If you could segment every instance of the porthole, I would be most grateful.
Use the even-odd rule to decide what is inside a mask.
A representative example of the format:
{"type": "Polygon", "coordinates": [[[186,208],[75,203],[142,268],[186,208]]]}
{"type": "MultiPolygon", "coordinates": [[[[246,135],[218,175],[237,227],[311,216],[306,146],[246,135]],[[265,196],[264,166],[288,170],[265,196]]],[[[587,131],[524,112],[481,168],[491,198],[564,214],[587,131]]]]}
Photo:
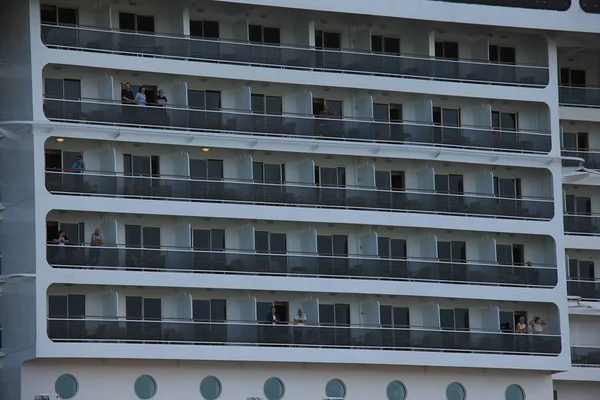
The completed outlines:
{"type": "Polygon", "coordinates": [[[220,381],[216,377],[212,376],[209,376],[204,378],[201,382],[200,387],[200,392],[202,396],[205,400],[214,400],[218,398],[221,394],[222,388],[220,381]]]}
{"type": "Polygon", "coordinates": [[[327,383],[326,388],[326,397],[334,398],[339,399],[346,399],[346,388],[344,384],[341,380],[337,379],[332,379],[327,383]]]}
{"type": "Polygon", "coordinates": [[[505,392],[505,399],[508,400],[524,400],[525,398],[525,394],[523,389],[520,385],[512,384],[507,387],[507,388],[505,392]]]}
{"type": "Polygon", "coordinates": [[[406,400],[406,388],[402,382],[398,381],[393,381],[388,384],[386,392],[388,400],[406,400]]]}
{"type": "Polygon", "coordinates": [[[267,400],[279,400],[283,398],[285,392],[285,388],[283,383],[279,378],[271,377],[265,382],[263,390],[267,400]]]}
{"type": "Polygon", "coordinates": [[[69,374],[62,374],[55,382],[55,393],[62,399],[71,399],[77,394],[78,390],[78,383],[74,376],[69,374]]]}
{"type": "Polygon", "coordinates": [[[466,390],[463,385],[457,382],[453,382],[447,386],[446,392],[446,396],[447,400],[465,400],[466,398],[466,390]]]}
{"type": "Polygon", "coordinates": [[[156,394],[157,390],[157,385],[155,379],[148,375],[142,375],[135,381],[134,388],[135,393],[139,399],[146,400],[152,398],[156,394]]]}

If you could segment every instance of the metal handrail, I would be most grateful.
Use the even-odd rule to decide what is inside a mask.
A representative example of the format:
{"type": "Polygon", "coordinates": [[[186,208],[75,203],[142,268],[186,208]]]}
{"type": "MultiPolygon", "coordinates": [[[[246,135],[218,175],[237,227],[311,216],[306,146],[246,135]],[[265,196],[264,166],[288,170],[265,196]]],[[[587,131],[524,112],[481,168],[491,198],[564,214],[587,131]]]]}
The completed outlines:
{"type": "MultiPolygon", "coordinates": [[[[184,324],[211,325],[213,324],[218,325],[226,324],[235,325],[247,325],[252,326],[269,324],[273,321],[263,320],[221,320],[217,321],[209,320],[200,320],[180,318],[163,318],[159,319],[141,318],[135,318],[119,316],[112,316],[108,317],[102,316],[65,316],[47,315],[48,320],[63,321],[85,321],[147,323],[168,323],[170,322],[184,324]]],[[[391,330],[403,330],[439,332],[473,332],[490,333],[508,335],[524,335],[524,333],[508,332],[504,330],[493,328],[449,328],[438,326],[421,326],[417,325],[387,326],[379,324],[346,324],[324,323],[319,322],[315,324],[307,323],[303,325],[294,325],[302,327],[321,327],[337,329],[368,329],[391,330]]],[[[544,332],[535,336],[560,337],[560,333],[549,333],[544,332]]],[[[293,321],[280,321],[277,325],[293,325],[293,321]]]]}
{"type": "MultiPolygon", "coordinates": [[[[157,180],[166,179],[171,180],[191,182],[222,183],[233,183],[245,185],[258,185],[276,187],[304,187],[328,189],[337,189],[342,190],[347,189],[370,192],[389,193],[424,194],[441,196],[442,197],[470,197],[503,200],[523,201],[554,202],[553,198],[537,196],[505,197],[491,193],[465,192],[441,192],[431,189],[404,188],[402,189],[383,189],[372,186],[347,185],[339,186],[330,186],[313,183],[289,181],[276,182],[262,181],[256,181],[252,179],[236,178],[223,178],[217,179],[205,178],[195,178],[190,176],[178,175],[146,175],[131,173],[94,170],[85,169],[84,173],[96,176],[113,178],[116,177],[124,177],[128,179],[157,180]]],[[[67,169],[46,169],[47,174],[82,176],[81,172],[77,172],[67,169]]]]}
{"type": "MultiPolygon", "coordinates": [[[[353,121],[377,125],[396,126],[413,126],[436,127],[450,130],[454,129],[459,130],[489,131],[500,134],[515,134],[524,133],[529,135],[550,136],[552,131],[521,129],[514,130],[500,129],[490,126],[462,125],[446,125],[438,124],[432,121],[413,121],[409,120],[397,121],[383,121],[372,118],[351,117],[343,116],[325,116],[310,114],[298,114],[286,112],[282,114],[253,113],[251,110],[229,109],[220,108],[220,109],[197,108],[192,106],[180,105],[169,103],[159,107],[166,110],[184,110],[192,112],[198,112],[220,114],[226,113],[246,116],[247,115],[258,117],[258,116],[276,118],[293,118],[323,121],[336,121],[343,122],[348,121],[353,122],[353,121]]],[[[118,105],[122,107],[129,107],[135,109],[139,109],[142,107],[148,107],[157,108],[152,105],[125,103],[121,100],[97,98],[59,98],[48,96],[44,94],[42,99],[52,101],[60,101],[65,103],[118,105]]]]}
{"type": "Polygon", "coordinates": [[[548,66],[542,65],[521,63],[517,64],[497,62],[487,60],[465,59],[467,58],[456,59],[444,58],[411,54],[400,54],[400,55],[355,49],[349,49],[343,48],[335,49],[301,45],[293,44],[284,44],[262,43],[224,38],[200,38],[187,35],[181,35],[169,33],[152,33],[121,30],[116,28],[106,28],[80,25],[54,24],[41,23],[42,27],[67,29],[106,33],[115,33],[139,37],[177,39],[209,43],[215,43],[245,45],[263,48],[302,50],[329,53],[345,53],[363,55],[373,55],[381,57],[430,61],[440,60],[446,62],[459,64],[464,63],[479,65],[496,65],[516,68],[523,67],[537,69],[549,70],[548,66]]]}
{"type": "Polygon", "coordinates": [[[169,251],[187,253],[210,254],[245,255],[251,255],[279,257],[285,256],[296,257],[314,257],[345,260],[373,260],[397,262],[405,262],[409,261],[420,262],[433,262],[443,264],[457,264],[472,265],[474,264],[515,268],[534,268],[556,270],[556,266],[548,266],[547,264],[535,263],[528,265],[503,264],[496,261],[480,260],[449,260],[434,258],[409,256],[405,258],[393,258],[381,257],[376,255],[350,254],[344,256],[316,253],[289,251],[278,253],[264,253],[253,250],[245,249],[228,249],[218,250],[171,246],[161,246],[161,248],[148,248],[141,245],[135,246],[124,244],[104,244],[100,246],[95,246],[88,242],[81,243],[73,242],[62,245],[51,241],[47,243],[48,247],[83,249],[112,249],[157,252],[169,251]]]}

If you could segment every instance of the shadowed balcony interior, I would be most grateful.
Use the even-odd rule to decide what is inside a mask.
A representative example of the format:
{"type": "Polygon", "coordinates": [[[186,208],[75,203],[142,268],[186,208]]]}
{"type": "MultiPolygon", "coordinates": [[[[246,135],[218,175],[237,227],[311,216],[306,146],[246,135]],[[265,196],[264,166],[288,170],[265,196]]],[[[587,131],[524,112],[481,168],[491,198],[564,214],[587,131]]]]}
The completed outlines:
{"type": "Polygon", "coordinates": [[[331,72],[376,75],[392,77],[457,81],[471,83],[537,87],[544,87],[549,83],[548,67],[524,65],[497,62],[459,59],[454,57],[434,57],[379,53],[368,50],[349,50],[333,47],[305,47],[275,43],[237,42],[231,39],[190,37],[141,32],[116,31],[93,27],[42,24],[42,40],[47,47],[131,55],[225,63],[249,66],[273,67],[320,72],[331,72]]]}
{"type": "Polygon", "coordinates": [[[123,271],[245,275],[314,278],[347,278],[372,280],[427,281],[451,284],[472,284],[504,286],[553,288],[557,283],[557,270],[552,240],[547,237],[499,234],[484,239],[474,232],[447,232],[436,230],[394,227],[364,227],[342,224],[267,222],[255,221],[240,227],[240,220],[212,218],[187,218],[183,224],[174,224],[166,217],[116,214],[99,218],[98,214],[54,211],[47,218],[47,261],[55,268],[116,270],[123,271]],[[105,237],[101,245],[90,244],[89,238],[97,235],[96,228],[105,237]],[[58,231],[64,231],[68,239],[66,243],[57,241],[58,231]]]}
{"type": "Polygon", "coordinates": [[[560,335],[552,331],[559,326],[553,322],[543,334],[527,335],[516,333],[512,330],[513,323],[527,313],[547,315],[552,320],[557,312],[556,307],[549,304],[518,304],[520,311],[510,311],[516,305],[509,302],[496,305],[496,302],[437,300],[425,305],[416,298],[398,296],[361,301],[348,301],[348,296],[313,293],[310,300],[303,300],[296,292],[254,292],[250,295],[240,298],[237,291],[190,289],[184,293],[164,295],[159,288],[144,288],[116,287],[107,292],[92,286],[81,286],[76,294],[70,288],[55,284],[48,290],[48,335],[51,340],[59,342],[134,343],[270,346],[404,351],[409,350],[549,356],[557,356],[561,348],[560,335]],[[301,324],[293,324],[292,319],[297,307],[302,309],[307,319],[301,324]],[[117,315],[113,317],[93,316],[93,312],[100,309],[117,315]],[[125,298],[124,309],[118,297],[125,298]],[[238,315],[249,318],[239,320],[238,315]]]}

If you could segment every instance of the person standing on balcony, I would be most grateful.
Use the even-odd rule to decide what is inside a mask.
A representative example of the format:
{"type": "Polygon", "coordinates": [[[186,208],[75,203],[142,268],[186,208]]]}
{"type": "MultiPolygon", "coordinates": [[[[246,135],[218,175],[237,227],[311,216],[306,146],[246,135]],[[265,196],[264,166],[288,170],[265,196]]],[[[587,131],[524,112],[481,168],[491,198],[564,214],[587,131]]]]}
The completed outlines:
{"type": "Polygon", "coordinates": [[[164,108],[161,110],[161,118],[162,120],[160,121],[162,125],[168,126],[170,125],[170,121],[169,116],[167,113],[166,107],[168,104],[168,100],[166,96],[165,97],[164,92],[161,88],[158,92],[158,95],[156,99],[157,103],[157,106],[162,107],[164,108]]]}
{"type": "Polygon", "coordinates": [[[547,323],[541,319],[542,318],[536,316],[533,320],[528,323],[532,326],[532,333],[537,334],[539,334],[543,333],[543,328],[547,323]]]}
{"type": "Polygon", "coordinates": [[[100,229],[101,228],[96,228],[90,239],[90,245],[89,256],[88,260],[90,265],[96,265],[101,258],[101,251],[100,246],[104,245],[104,237],[100,229]]]}
{"type": "Polygon", "coordinates": [[[122,104],[131,104],[135,103],[135,96],[134,96],[132,91],[131,90],[131,84],[128,82],[126,82],[123,87],[121,95],[122,99],[122,104]]]}
{"type": "Polygon", "coordinates": [[[280,318],[278,313],[277,312],[275,307],[272,307],[266,317],[265,320],[267,324],[271,324],[275,325],[280,323],[280,318]]]}
{"type": "Polygon", "coordinates": [[[516,325],[515,333],[528,333],[528,327],[525,321],[525,319],[524,317],[520,317],[519,321],[516,325]]]}
{"type": "Polygon", "coordinates": [[[121,110],[121,114],[122,122],[127,123],[135,123],[137,118],[136,117],[135,110],[131,106],[136,104],[135,97],[131,89],[131,84],[128,82],[126,82],[123,87],[121,94],[121,100],[123,106],[121,110]]]}
{"type": "Polygon", "coordinates": [[[144,86],[140,86],[137,93],[136,94],[135,99],[135,103],[139,105],[146,105],[146,101],[145,88],[144,86]]]}
{"type": "Polygon", "coordinates": [[[71,172],[76,175],[70,175],[73,179],[74,188],[78,192],[82,190],[83,184],[83,176],[81,175],[86,169],[86,165],[81,154],[76,159],[76,160],[71,166],[71,172]]]}

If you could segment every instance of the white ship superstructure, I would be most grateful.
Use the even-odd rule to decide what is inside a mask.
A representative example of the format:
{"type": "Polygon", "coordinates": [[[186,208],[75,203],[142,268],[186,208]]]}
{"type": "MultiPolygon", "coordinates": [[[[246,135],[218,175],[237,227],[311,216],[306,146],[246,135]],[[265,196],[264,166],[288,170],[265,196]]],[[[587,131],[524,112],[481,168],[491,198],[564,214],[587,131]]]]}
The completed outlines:
{"type": "Polygon", "coordinates": [[[0,4],[0,396],[1,400],[29,400],[41,395],[76,400],[132,399],[391,400],[593,400],[600,389],[600,271],[600,136],[600,4],[590,0],[408,0],[402,1],[160,0],[15,0],[0,4]]]}

